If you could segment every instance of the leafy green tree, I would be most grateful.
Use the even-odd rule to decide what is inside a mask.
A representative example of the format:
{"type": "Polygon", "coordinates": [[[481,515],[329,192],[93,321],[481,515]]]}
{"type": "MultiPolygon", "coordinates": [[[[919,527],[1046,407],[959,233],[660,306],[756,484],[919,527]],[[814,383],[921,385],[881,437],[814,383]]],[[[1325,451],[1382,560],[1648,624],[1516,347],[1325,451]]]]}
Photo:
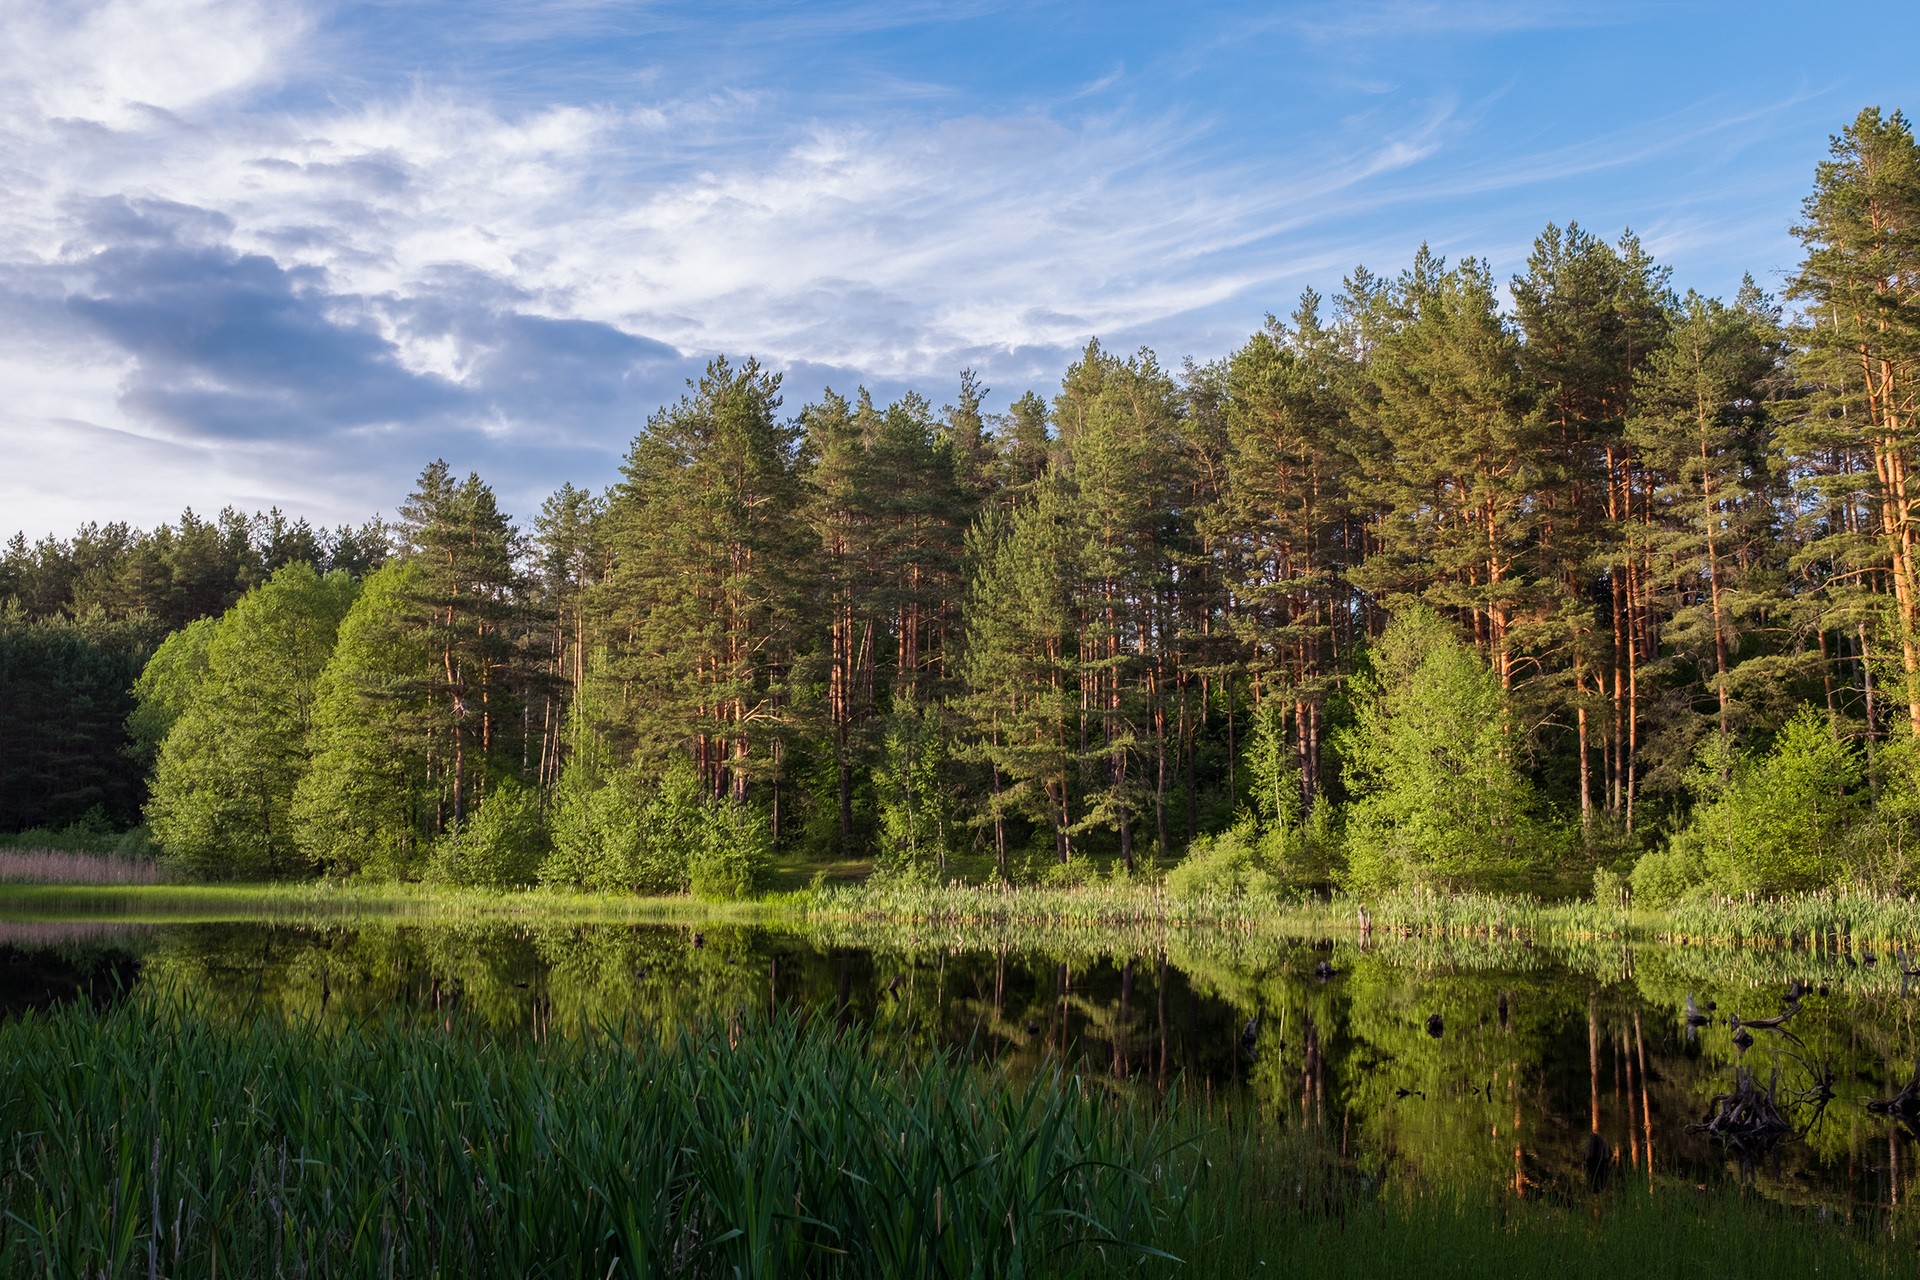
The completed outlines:
{"type": "Polygon", "coordinates": [[[221,622],[215,618],[202,618],[167,636],[146,664],[133,688],[137,705],[127,721],[134,754],[146,769],[152,769],[166,735],[193,701],[208,674],[208,650],[221,622]]]}
{"type": "MultiPolygon", "coordinates": [[[[243,877],[284,875],[303,866],[290,814],[295,790],[309,764],[317,684],[333,650],[338,629],[358,590],[346,574],[319,575],[304,561],[281,569],[224,615],[206,640],[205,673],[194,685],[160,746],[146,815],[155,839],[171,854],[201,874],[243,877]]],[[[149,686],[157,697],[170,693],[168,672],[160,672],[149,686]]]]}
{"type": "Polygon", "coordinates": [[[1864,768],[1857,746],[1837,734],[1825,714],[1807,707],[1785,725],[1767,756],[1756,759],[1737,750],[1728,736],[1718,735],[1703,748],[1689,779],[1698,801],[1691,822],[1674,837],[1670,857],[1699,869],[1693,877],[1721,894],[1763,895],[1823,888],[1838,882],[1849,869],[1850,837],[1862,815],[1864,768]]]}
{"type": "Polygon", "coordinates": [[[334,649],[316,685],[310,735],[311,765],[296,787],[292,811],[299,846],[310,862],[330,874],[399,878],[416,876],[438,830],[443,797],[428,749],[437,717],[429,681],[437,658],[427,634],[410,623],[412,603],[418,597],[424,572],[416,562],[394,562],[369,577],[340,625],[334,649]]]}
{"type": "Polygon", "coordinates": [[[1355,799],[1348,821],[1348,884],[1361,893],[1404,887],[1452,891],[1517,885],[1541,864],[1550,833],[1533,788],[1513,758],[1505,697],[1497,676],[1436,612],[1417,606],[1400,608],[1370,655],[1371,668],[1356,679],[1355,721],[1340,742],[1347,787],[1355,799]]]}

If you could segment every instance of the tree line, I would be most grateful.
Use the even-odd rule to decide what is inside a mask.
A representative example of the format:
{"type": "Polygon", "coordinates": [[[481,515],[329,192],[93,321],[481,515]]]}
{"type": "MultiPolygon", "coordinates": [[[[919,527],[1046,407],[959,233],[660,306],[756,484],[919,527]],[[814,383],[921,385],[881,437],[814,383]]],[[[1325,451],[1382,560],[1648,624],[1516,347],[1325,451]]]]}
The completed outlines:
{"type": "Polygon", "coordinates": [[[1920,155],[1904,118],[1868,109],[1836,137],[1795,230],[1807,250],[1782,305],[1749,282],[1730,300],[1681,293],[1639,241],[1549,226],[1504,292],[1485,262],[1420,253],[1392,278],[1356,270],[1330,299],[1310,292],[1226,358],[1176,369],[1090,343],[1050,399],[1029,391],[996,415],[970,373],[949,405],[831,393],[785,416],[776,373],[723,359],[646,423],[606,493],[564,487],[520,530],[480,478],[429,466],[393,525],[340,533],[274,559],[285,536],[234,538],[238,520],[11,547],[0,567],[16,630],[51,615],[160,617],[173,629],[139,678],[135,749],[154,761],[148,817],[164,845],[210,872],[340,873],[731,892],[770,859],[872,861],[889,874],[1083,877],[1094,864],[1165,867],[1197,843],[1187,876],[1209,884],[1551,886],[1635,867],[1655,894],[1709,881],[1756,891],[1867,877],[1901,883],[1920,694],[1919,512],[1907,478],[1920,358],[1920,155]],[[1795,795],[1796,851],[1751,820],[1795,795]]]}

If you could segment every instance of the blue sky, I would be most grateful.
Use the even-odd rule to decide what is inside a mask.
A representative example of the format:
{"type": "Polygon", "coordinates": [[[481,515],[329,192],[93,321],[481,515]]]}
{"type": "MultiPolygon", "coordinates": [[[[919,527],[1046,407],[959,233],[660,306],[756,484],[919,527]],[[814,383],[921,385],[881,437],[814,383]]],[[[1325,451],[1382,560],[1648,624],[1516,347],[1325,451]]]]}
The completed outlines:
{"type": "Polygon", "coordinates": [[[1909,4],[1364,3],[1153,5],[363,0],[10,0],[0,32],[0,525],[63,533],[83,519],[164,520],[183,507],[273,506],[328,522],[391,510],[428,459],[480,470],[522,514],[559,482],[606,484],[638,426],[714,353],[753,354],[786,373],[790,409],[829,385],[950,400],[962,367],[978,369],[998,406],[1032,386],[1046,394],[1090,335],[1121,349],[1150,345],[1168,365],[1223,355],[1309,284],[1331,294],[1355,264],[1394,274],[1423,242],[1514,274],[1543,224],[1572,220],[1612,238],[1631,226],[1685,287],[1728,294],[1746,271],[1776,290],[1798,257],[1789,229],[1829,136],[1867,103],[1920,110],[1920,11],[1909,4]]]}

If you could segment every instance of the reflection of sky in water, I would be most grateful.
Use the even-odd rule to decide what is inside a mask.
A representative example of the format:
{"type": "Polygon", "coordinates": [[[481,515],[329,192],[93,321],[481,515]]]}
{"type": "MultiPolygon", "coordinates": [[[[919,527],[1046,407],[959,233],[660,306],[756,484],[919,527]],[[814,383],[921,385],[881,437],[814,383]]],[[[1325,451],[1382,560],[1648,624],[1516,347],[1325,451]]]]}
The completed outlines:
{"type": "Polygon", "coordinates": [[[93,921],[0,922],[0,1011],[79,997],[110,1003],[126,988],[193,996],[230,1020],[267,1010],[332,1021],[382,1015],[472,1020],[503,1036],[566,1034],[583,1025],[658,1032],[694,1020],[785,1009],[869,1026],[890,1042],[976,1054],[1023,1073],[1063,1059],[1120,1093],[1150,1100],[1177,1088],[1194,1104],[1315,1131],[1366,1170],[1415,1189],[1503,1186],[1524,1193],[1578,1193],[1598,1183],[1679,1188],[1745,1176],[1770,1197],[1844,1206],[1906,1200],[1919,1154],[1907,1129],[1865,1108],[1909,1080],[1920,1041],[1893,965],[1865,970],[1824,955],[1603,947],[1568,950],[1417,942],[1373,947],[1302,943],[1280,954],[1214,956],[1190,941],[1061,959],[1020,940],[949,939],[925,947],[892,930],[867,947],[847,936],[726,926],[500,925],[285,926],[254,923],[131,925],[93,921]],[[1795,1133],[1744,1158],[1689,1128],[1734,1081],[1739,1064],[1773,1094],[1795,1133]],[[1739,1052],[1726,1018],[1778,1015],[1790,980],[1814,988],[1781,1029],[1755,1029],[1753,1048],[1739,1052]],[[1690,993],[1709,1020],[1689,1032],[1682,1014],[1690,993]],[[1833,1100],[1818,1108],[1819,1080],[1831,1080],[1833,1100]]]}

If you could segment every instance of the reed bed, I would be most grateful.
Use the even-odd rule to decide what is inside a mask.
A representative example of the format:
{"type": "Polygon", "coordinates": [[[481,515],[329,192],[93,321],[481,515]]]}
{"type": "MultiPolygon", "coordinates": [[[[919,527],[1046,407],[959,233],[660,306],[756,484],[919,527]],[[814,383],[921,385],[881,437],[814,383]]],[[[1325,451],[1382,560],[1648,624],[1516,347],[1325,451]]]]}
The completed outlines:
{"type": "Polygon", "coordinates": [[[536,922],[559,920],[614,923],[769,923],[786,914],[782,901],[717,902],[685,896],[662,897],[535,890],[476,889],[347,879],[258,883],[179,883],[108,885],[80,883],[0,884],[0,914],[17,918],[109,918],[173,923],[254,920],[321,924],[356,918],[473,922],[492,921],[536,922]]]}
{"type": "Polygon", "coordinates": [[[236,1025],[156,997],[100,1011],[79,1004],[0,1026],[0,1275],[199,1278],[226,1275],[361,1277],[872,1276],[1290,1275],[1308,1277],[1563,1275],[1880,1275],[1909,1260],[1877,1230],[1834,1227],[1767,1205],[1667,1189],[1564,1204],[1403,1202],[1374,1192],[1313,1135],[1244,1115],[1211,1123],[1172,1096],[1147,1105],[1052,1071],[1021,1080],[941,1054],[913,1062],[824,1021],[728,1019],[663,1038],[616,1027],[502,1041],[461,1026],[393,1020],[332,1030],[260,1016],[236,1025]]]}
{"type": "Polygon", "coordinates": [[[0,1028],[0,1131],[8,1145],[1,1183],[0,1271],[8,1275],[569,1276],[1073,1276],[1097,1274],[1204,1245],[1222,1226],[1209,1207],[1234,1198],[1235,1165],[1211,1166],[1191,1134],[1056,1074],[1017,1083],[938,1055],[909,1069],[862,1037],[788,1020],[687,1030],[668,1040],[612,1032],[508,1044],[465,1032],[389,1023],[334,1032],[261,1018],[239,1030],[148,1001],[99,1015],[74,1007],[0,1028]]]}
{"type": "Polygon", "coordinates": [[[69,850],[0,848],[0,884],[65,884],[119,886],[160,884],[167,879],[164,867],[153,860],[120,856],[116,854],[69,850]]]}
{"type": "Polygon", "coordinates": [[[980,930],[1042,930],[1050,936],[1113,933],[1155,937],[1170,933],[1212,932],[1264,943],[1306,937],[1356,936],[1376,940],[1446,938],[1573,943],[1647,942],[1724,947],[1802,946],[1818,950],[1911,946],[1920,943],[1920,898],[1837,892],[1806,894],[1778,900],[1695,899],[1657,910],[1584,900],[1558,902],[1478,893],[1394,893],[1375,898],[1292,899],[1276,896],[1171,896],[1159,885],[1116,883],[1066,889],[953,884],[939,887],[825,887],[806,898],[807,913],[817,920],[859,923],[899,922],[980,930]]]}

